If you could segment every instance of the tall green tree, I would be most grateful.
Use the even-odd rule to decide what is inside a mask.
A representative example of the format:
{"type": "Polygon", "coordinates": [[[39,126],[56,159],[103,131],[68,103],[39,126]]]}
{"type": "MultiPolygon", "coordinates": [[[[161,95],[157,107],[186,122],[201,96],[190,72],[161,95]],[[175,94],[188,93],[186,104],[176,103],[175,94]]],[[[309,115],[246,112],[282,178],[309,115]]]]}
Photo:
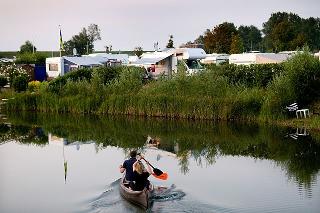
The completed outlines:
{"type": "Polygon", "coordinates": [[[319,51],[320,49],[320,18],[316,18],[310,17],[311,18],[305,19],[303,20],[302,29],[303,34],[305,37],[306,44],[308,45],[311,50],[315,51],[319,51]]]}
{"type": "Polygon", "coordinates": [[[36,52],[36,48],[32,43],[31,41],[27,40],[24,44],[20,46],[20,53],[31,53],[36,52]]]}
{"type": "Polygon", "coordinates": [[[243,43],[241,38],[239,34],[236,34],[232,35],[232,40],[230,48],[230,52],[228,53],[233,54],[242,53],[243,51],[243,43]]]}
{"type": "Polygon", "coordinates": [[[264,43],[266,47],[269,51],[273,51],[275,52],[287,50],[295,50],[299,47],[301,47],[306,44],[306,36],[303,30],[303,20],[297,14],[282,12],[278,12],[272,14],[268,21],[263,24],[263,28],[262,30],[265,35],[264,39],[264,43]]]}
{"type": "Polygon", "coordinates": [[[204,35],[204,45],[206,52],[211,53],[215,52],[220,53],[226,53],[230,52],[232,37],[233,34],[237,34],[237,30],[234,24],[232,23],[225,22],[221,24],[216,26],[213,30],[207,30],[204,35]]]}
{"type": "Polygon", "coordinates": [[[246,52],[256,50],[260,50],[261,43],[262,39],[261,31],[256,27],[252,25],[250,26],[245,26],[241,25],[238,29],[239,36],[240,36],[243,42],[243,45],[244,49],[246,52]]]}
{"type": "Polygon", "coordinates": [[[70,56],[73,52],[73,48],[77,49],[77,53],[81,55],[91,53],[94,51],[94,42],[98,40],[101,40],[100,32],[101,32],[97,24],[90,24],[87,28],[83,28],[79,34],[78,35],[74,35],[70,40],[64,43],[65,53],[70,56]]]}
{"type": "Polygon", "coordinates": [[[166,47],[169,48],[174,48],[173,35],[170,35],[169,38],[168,43],[166,47]]]}

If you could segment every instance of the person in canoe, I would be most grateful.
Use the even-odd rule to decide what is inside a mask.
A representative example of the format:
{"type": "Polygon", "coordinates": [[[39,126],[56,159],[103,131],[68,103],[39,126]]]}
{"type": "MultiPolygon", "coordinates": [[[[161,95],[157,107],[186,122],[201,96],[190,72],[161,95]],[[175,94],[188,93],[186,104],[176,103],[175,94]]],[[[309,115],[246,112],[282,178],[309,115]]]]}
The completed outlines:
{"type": "Polygon", "coordinates": [[[148,177],[152,174],[152,170],[149,164],[148,163],[146,168],[142,162],[141,163],[142,156],[138,155],[137,158],[138,160],[133,164],[133,168],[134,182],[131,182],[130,184],[130,188],[135,191],[141,191],[145,188],[149,189],[150,181],[149,183],[148,177]]]}
{"type": "Polygon", "coordinates": [[[137,155],[137,151],[135,150],[134,150],[130,152],[130,159],[125,160],[123,164],[121,165],[120,166],[120,173],[126,172],[125,173],[125,180],[126,182],[130,182],[134,181],[134,179],[133,164],[137,161],[136,157],[137,155]]]}

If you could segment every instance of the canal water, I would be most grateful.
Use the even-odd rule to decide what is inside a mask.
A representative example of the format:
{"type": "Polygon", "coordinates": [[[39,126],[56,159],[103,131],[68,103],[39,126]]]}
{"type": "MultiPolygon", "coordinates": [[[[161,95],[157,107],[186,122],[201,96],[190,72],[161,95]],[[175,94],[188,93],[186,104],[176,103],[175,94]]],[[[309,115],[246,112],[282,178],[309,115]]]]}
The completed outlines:
{"type": "Polygon", "coordinates": [[[168,179],[164,181],[153,177],[148,178],[154,185],[164,187],[152,199],[152,205],[147,212],[320,212],[320,133],[299,127],[293,129],[268,126],[190,121],[177,121],[123,117],[119,118],[60,115],[28,114],[2,115],[0,126],[0,213],[39,212],[86,212],[90,213],[111,212],[144,212],[124,199],[119,195],[119,166],[127,157],[130,150],[137,149],[155,166],[168,174],[168,179]]]}

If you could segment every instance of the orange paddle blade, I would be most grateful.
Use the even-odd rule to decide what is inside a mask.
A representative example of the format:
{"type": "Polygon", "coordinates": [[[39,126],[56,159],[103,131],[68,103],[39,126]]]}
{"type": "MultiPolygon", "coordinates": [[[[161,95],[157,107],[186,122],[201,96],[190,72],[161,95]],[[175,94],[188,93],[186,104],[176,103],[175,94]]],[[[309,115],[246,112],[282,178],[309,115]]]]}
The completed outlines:
{"type": "Polygon", "coordinates": [[[167,180],[168,176],[168,174],[166,173],[164,173],[158,176],[157,175],[153,173],[152,175],[156,178],[163,180],[167,180]]]}

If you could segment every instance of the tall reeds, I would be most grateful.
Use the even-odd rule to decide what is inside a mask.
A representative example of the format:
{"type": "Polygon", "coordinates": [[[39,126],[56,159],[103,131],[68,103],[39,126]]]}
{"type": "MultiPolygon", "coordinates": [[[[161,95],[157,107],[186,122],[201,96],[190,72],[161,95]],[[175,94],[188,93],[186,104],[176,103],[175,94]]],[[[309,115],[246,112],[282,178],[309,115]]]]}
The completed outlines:
{"type": "Polygon", "coordinates": [[[8,110],[33,110],[47,112],[69,112],[73,113],[120,114],[148,116],[155,116],[171,118],[228,120],[280,119],[286,116],[285,106],[290,104],[294,101],[298,101],[302,104],[310,103],[311,98],[318,99],[320,96],[320,62],[307,53],[303,53],[280,65],[254,65],[246,67],[229,65],[219,66],[209,66],[202,72],[190,76],[181,71],[171,78],[161,78],[155,81],[143,81],[144,69],[133,67],[101,68],[75,71],[51,82],[35,93],[24,93],[15,95],[15,99],[10,100],[7,105],[8,110]]]}

